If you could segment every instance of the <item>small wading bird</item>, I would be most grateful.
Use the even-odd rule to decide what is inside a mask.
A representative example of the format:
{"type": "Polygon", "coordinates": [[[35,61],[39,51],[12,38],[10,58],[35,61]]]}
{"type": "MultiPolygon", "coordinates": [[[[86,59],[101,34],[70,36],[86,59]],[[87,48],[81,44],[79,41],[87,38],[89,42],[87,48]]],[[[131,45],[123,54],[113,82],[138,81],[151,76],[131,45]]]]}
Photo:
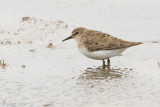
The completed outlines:
{"type": "Polygon", "coordinates": [[[70,36],[62,41],[65,41],[73,38],[74,39],[76,40],[79,51],[85,56],[92,59],[98,60],[102,60],[103,62],[103,68],[105,68],[105,59],[108,59],[108,63],[107,66],[109,69],[110,65],[110,60],[109,58],[116,56],[120,56],[123,51],[132,46],[139,45],[143,43],[141,42],[134,42],[122,40],[115,37],[109,34],[105,33],[99,31],[91,30],[81,27],[80,27],[73,30],[71,36],[70,36]]]}

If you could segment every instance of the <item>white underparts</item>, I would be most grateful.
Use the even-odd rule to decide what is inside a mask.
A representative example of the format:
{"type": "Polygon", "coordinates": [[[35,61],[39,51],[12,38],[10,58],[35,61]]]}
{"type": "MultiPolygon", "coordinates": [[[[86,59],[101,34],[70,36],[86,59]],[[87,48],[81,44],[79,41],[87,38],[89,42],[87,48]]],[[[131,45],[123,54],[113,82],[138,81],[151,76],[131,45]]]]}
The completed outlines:
{"type": "Polygon", "coordinates": [[[78,48],[81,53],[85,56],[89,58],[99,60],[106,59],[116,56],[121,56],[121,54],[126,48],[117,49],[111,50],[105,50],[93,51],[91,52],[86,49],[88,48],[83,48],[85,47],[81,48],[83,47],[79,48],[78,48]]]}

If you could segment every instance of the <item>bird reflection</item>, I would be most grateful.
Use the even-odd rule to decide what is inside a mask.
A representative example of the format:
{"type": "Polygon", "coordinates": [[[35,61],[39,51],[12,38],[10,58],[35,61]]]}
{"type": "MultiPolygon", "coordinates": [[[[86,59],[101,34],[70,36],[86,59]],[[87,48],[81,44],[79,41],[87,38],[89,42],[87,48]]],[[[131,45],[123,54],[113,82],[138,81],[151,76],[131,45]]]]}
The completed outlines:
{"type": "Polygon", "coordinates": [[[107,69],[109,68],[104,68],[100,66],[99,67],[87,68],[83,74],[81,74],[79,78],[82,79],[89,79],[87,80],[91,79],[95,79],[93,80],[100,79],[98,80],[109,79],[115,79],[122,78],[122,76],[127,76],[125,75],[127,74],[124,75],[124,72],[125,74],[128,70],[129,71],[133,69],[123,68],[115,68],[117,67],[113,68],[111,68],[107,69]]]}

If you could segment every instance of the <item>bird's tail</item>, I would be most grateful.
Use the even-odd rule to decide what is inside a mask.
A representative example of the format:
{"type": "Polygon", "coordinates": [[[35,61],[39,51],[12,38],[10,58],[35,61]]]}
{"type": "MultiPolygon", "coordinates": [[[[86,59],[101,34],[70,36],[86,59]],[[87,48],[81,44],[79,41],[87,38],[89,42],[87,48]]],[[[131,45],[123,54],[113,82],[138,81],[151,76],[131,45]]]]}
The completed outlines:
{"type": "Polygon", "coordinates": [[[134,42],[132,43],[133,47],[135,45],[139,45],[144,43],[142,42],[134,42]]]}

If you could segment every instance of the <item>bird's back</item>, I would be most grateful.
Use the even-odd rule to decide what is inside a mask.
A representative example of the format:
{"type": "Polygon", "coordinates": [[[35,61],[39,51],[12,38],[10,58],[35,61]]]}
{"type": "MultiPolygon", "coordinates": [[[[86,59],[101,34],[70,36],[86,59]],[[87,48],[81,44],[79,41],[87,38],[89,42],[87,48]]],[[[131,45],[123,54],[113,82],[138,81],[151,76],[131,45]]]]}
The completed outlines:
{"type": "Polygon", "coordinates": [[[116,49],[125,48],[137,45],[142,44],[141,42],[132,42],[119,39],[118,38],[113,36],[109,34],[98,31],[92,30],[86,30],[82,35],[81,37],[83,40],[82,39],[83,43],[88,50],[88,51],[92,51],[107,50],[112,50],[116,49]]]}

